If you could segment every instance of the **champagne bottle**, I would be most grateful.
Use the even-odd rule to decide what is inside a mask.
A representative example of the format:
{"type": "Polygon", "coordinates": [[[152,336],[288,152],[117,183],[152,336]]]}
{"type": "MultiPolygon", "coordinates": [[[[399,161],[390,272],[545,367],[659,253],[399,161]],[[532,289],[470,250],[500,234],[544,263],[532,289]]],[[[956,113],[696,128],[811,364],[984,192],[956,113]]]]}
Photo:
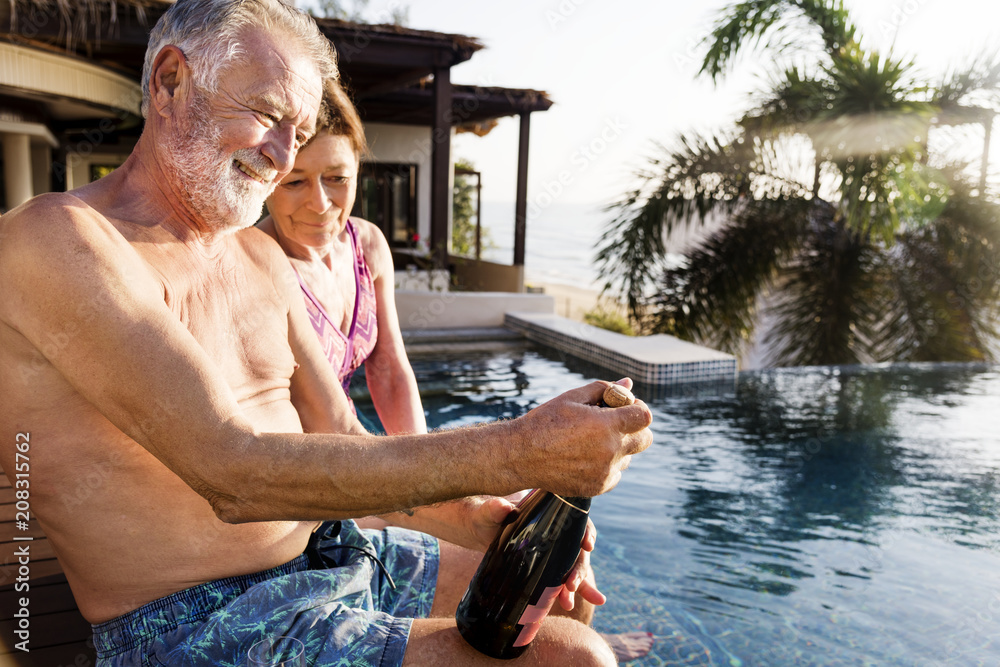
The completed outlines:
{"type": "Polygon", "coordinates": [[[479,651],[494,658],[509,659],[521,655],[534,637],[562,587],[563,582],[578,557],[587,524],[591,498],[562,496],[536,489],[521,501],[489,548],[458,607],[456,619],[460,633],[466,641],[479,651]]]}
{"type": "MultiPolygon", "coordinates": [[[[510,659],[522,654],[534,637],[560,591],[566,577],[578,558],[588,522],[591,497],[563,497],[537,488],[519,503],[489,547],[456,612],[457,626],[462,637],[477,650],[493,658],[510,659]]],[[[628,388],[612,384],[605,392],[601,406],[613,408],[632,404],[635,400],[628,388]]]]}

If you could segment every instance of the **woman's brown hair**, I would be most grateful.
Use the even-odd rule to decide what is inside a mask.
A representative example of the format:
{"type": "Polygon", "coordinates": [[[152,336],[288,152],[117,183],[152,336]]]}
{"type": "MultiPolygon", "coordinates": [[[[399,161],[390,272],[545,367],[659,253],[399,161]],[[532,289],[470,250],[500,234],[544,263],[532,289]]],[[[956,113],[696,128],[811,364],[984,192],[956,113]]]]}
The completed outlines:
{"type": "Polygon", "coordinates": [[[316,136],[323,134],[347,137],[357,157],[361,160],[367,153],[368,149],[363,126],[356,108],[339,80],[335,79],[328,79],[325,84],[323,101],[317,117],[316,136]]]}

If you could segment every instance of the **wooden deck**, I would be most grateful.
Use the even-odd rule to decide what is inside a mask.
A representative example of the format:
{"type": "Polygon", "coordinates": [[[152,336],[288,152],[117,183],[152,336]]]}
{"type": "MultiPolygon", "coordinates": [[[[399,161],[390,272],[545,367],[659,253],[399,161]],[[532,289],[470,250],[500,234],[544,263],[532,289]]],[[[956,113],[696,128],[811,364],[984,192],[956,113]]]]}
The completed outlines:
{"type": "Polygon", "coordinates": [[[50,544],[34,518],[29,520],[29,530],[19,530],[15,523],[15,492],[4,474],[0,474],[0,589],[0,667],[93,667],[97,659],[92,645],[90,624],[81,616],[50,544]],[[20,620],[14,616],[20,609],[19,598],[28,599],[29,652],[23,652],[14,646],[22,640],[15,634],[20,620]],[[20,567],[18,551],[28,545],[30,573],[26,579],[30,590],[17,592],[20,567]],[[14,537],[33,537],[30,541],[15,540],[14,537]]]}

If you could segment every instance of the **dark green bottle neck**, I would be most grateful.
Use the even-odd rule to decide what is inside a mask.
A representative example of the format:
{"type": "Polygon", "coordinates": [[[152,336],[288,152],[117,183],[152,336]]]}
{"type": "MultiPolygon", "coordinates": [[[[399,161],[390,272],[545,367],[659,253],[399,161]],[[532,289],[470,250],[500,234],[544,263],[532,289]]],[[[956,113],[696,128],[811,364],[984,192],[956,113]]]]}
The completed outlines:
{"type": "Polygon", "coordinates": [[[591,505],[591,497],[582,497],[556,496],[558,497],[568,504],[585,513],[589,513],[591,505]]]}

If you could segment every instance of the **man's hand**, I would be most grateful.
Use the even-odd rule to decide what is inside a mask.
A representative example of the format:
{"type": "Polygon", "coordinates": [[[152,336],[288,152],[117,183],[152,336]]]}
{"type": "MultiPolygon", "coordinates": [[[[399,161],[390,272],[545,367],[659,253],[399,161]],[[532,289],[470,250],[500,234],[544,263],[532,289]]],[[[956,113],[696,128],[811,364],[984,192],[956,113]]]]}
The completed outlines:
{"type": "Polygon", "coordinates": [[[558,597],[560,606],[567,611],[572,611],[575,606],[575,595],[579,594],[585,600],[595,605],[603,605],[606,601],[606,596],[598,590],[593,571],[590,565],[590,553],[595,548],[597,532],[593,522],[588,520],[588,525],[581,546],[581,551],[576,563],[567,576],[558,597]]]}
{"type": "MultiPolygon", "coordinates": [[[[539,487],[561,495],[578,496],[595,496],[608,491],[617,485],[632,456],[646,449],[653,441],[648,427],[653,417],[644,402],[638,400],[632,405],[615,408],[600,407],[603,394],[610,383],[598,381],[577,389],[568,391],[536,408],[515,421],[522,424],[522,440],[510,452],[512,466],[524,485],[539,487]]],[[[632,382],[626,378],[619,383],[629,388],[632,382]]]]}

